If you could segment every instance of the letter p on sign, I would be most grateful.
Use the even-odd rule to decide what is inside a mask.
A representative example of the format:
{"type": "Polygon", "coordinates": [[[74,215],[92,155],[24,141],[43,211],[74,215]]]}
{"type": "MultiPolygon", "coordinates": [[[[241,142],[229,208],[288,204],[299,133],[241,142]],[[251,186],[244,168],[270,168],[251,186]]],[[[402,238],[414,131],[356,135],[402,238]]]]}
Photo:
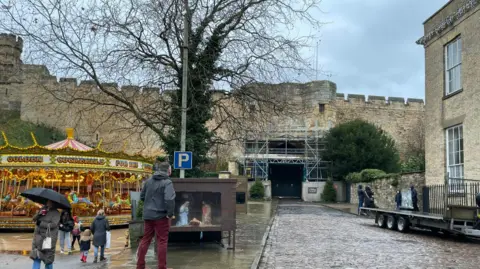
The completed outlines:
{"type": "Polygon", "coordinates": [[[178,151],[174,152],[174,169],[192,169],[192,152],[183,152],[178,151]]]}

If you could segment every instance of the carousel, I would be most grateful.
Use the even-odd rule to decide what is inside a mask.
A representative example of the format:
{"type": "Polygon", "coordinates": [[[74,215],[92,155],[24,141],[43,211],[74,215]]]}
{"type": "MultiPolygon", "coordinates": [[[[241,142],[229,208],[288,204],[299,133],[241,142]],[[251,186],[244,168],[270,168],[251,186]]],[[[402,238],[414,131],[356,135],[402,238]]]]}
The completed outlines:
{"type": "Polygon", "coordinates": [[[67,139],[50,145],[40,146],[32,132],[32,146],[24,148],[17,147],[9,144],[7,136],[2,132],[4,143],[0,147],[0,228],[7,229],[24,228],[34,228],[31,218],[41,206],[20,196],[22,191],[35,187],[41,187],[50,188],[66,196],[72,206],[72,213],[80,218],[85,225],[89,224],[94,218],[98,209],[104,209],[112,226],[128,224],[131,219],[130,191],[139,191],[142,180],[151,174],[152,170],[151,161],[140,156],[134,156],[128,155],[123,152],[111,153],[101,149],[101,140],[95,148],[88,147],[74,139],[74,129],[68,128],[67,133],[67,139]]]}

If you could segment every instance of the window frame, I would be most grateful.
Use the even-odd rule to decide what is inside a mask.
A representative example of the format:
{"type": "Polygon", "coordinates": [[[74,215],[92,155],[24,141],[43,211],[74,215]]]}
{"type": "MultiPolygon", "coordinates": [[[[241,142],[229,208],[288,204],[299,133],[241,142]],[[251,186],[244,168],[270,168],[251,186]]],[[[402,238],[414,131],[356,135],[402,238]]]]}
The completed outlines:
{"type": "Polygon", "coordinates": [[[446,97],[457,94],[463,90],[462,81],[462,67],[463,59],[462,55],[463,47],[463,42],[461,36],[457,36],[446,44],[445,43],[444,50],[444,88],[444,96],[446,97]],[[455,63],[452,67],[449,68],[449,60],[448,53],[449,47],[456,43],[457,43],[457,59],[459,56],[459,62],[455,63]],[[451,90],[449,81],[450,77],[449,72],[454,69],[458,68],[459,76],[454,78],[459,79],[459,85],[457,89],[451,90]],[[458,48],[458,44],[460,44],[460,48],[458,48]]]}
{"type": "Polygon", "coordinates": [[[449,192],[460,193],[465,192],[464,185],[464,162],[465,164],[464,155],[464,127],[463,123],[461,124],[454,125],[445,129],[445,150],[446,158],[445,167],[448,178],[447,182],[449,187],[449,192]],[[452,167],[454,169],[460,168],[459,171],[460,175],[459,178],[456,174],[453,178],[451,171],[452,167]],[[451,154],[454,160],[458,156],[458,163],[450,164],[451,158],[451,154]],[[459,138],[455,139],[455,130],[458,130],[458,137],[459,138]],[[452,134],[453,138],[449,135],[449,130],[453,130],[452,134]],[[450,145],[450,140],[452,142],[453,150],[450,145]],[[457,149],[454,144],[458,142],[457,149]]]}

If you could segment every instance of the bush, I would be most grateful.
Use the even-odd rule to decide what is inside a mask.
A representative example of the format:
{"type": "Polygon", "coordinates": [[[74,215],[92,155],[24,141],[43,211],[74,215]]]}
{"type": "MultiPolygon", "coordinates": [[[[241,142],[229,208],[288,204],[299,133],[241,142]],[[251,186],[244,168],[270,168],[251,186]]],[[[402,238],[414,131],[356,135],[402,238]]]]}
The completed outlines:
{"type": "Polygon", "coordinates": [[[381,129],[370,123],[360,120],[356,120],[341,124],[331,129],[325,137],[326,147],[323,157],[326,160],[332,162],[332,172],[334,177],[340,179],[345,179],[348,174],[370,168],[382,170],[388,173],[395,173],[400,171],[399,156],[394,140],[385,132],[381,129]]]}
{"type": "Polygon", "coordinates": [[[136,220],[143,220],[143,208],[144,202],[140,200],[138,203],[138,205],[136,211],[136,220]]]}
{"type": "Polygon", "coordinates": [[[329,180],[328,180],[325,185],[323,190],[322,197],[323,202],[336,202],[336,196],[337,198],[336,191],[336,190],[334,186],[333,181],[329,180]]]}
{"type": "Polygon", "coordinates": [[[393,173],[388,174],[381,170],[375,169],[365,169],[360,172],[355,172],[351,173],[346,176],[346,180],[353,183],[367,183],[375,181],[381,179],[389,178],[393,178],[397,180],[397,183],[394,182],[390,185],[394,186],[394,184],[398,184],[398,178],[399,174],[393,173]]]}
{"type": "Polygon", "coordinates": [[[252,186],[250,189],[250,197],[254,199],[260,199],[264,198],[264,191],[265,193],[264,187],[262,183],[262,182],[257,180],[252,186]]]}
{"type": "Polygon", "coordinates": [[[355,172],[348,174],[345,179],[347,180],[346,181],[352,182],[353,183],[357,183],[362,182],[361,173],[359,172],[355,172]]]}
{"type": "Polygon", "coordinates": [[[362,180],[365,182],[371,182],[375,180],[381,178],[383,178],[388,174],[383,171],[378,169],[365,169],[360,172],[362,180]]]}

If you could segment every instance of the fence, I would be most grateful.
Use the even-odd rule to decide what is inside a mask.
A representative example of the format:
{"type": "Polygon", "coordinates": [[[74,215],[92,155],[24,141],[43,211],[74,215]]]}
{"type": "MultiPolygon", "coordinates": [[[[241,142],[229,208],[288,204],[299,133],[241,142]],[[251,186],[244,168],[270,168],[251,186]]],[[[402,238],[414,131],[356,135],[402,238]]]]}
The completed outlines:
{"type": "Polygon", "coordinates": [[[424,212],[436,214],[445,214],[448,205],[467,206],[476,207],[476,194],[480,193],[480,181],[454,178],[448,178],[444,184],[425,186],[423,189],[423,208],[424,212]]]}

